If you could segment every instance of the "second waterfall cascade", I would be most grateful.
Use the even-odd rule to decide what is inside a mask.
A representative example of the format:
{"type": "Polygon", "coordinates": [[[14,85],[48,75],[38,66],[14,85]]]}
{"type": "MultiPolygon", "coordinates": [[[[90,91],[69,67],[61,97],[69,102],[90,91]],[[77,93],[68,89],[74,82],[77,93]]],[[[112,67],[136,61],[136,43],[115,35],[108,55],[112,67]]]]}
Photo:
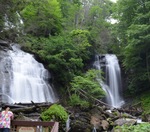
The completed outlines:
{"type": "Polygon", "coordinates": [[[52,87],[49,82],[50,76],[49,72],[44,67],[41,63],[37,62],[32,55],[21,50],[15,45],[11,47],[14,49],[8,51],[8,56],[2,60],[4,64],[3,69],[1,65],[1,70],[0,72],[4,74],[2,74],[3,81],[3,85],[1,86],[1,92],[0,94],[2,102],[9,103],[31,103],[31,101],[36,102],[34,103],[49,102],[54,102],[58,99],[52,87]],[[9,79],[9,83],[5,81],[9,79]],[[7,74],[4,73],[8,72],[7,73],[7,74]]]}
{"type": "Polygon", "coordinates": [[[102,76],[101,74],[98,78],[98,80],[103,89],[106,93],[106,103],[113,107],[117,108],[121,107],[124,103],[124,102],[121,96],[122,87],[121,76],[121,72],[117,57],[113,54],[108,54],[104,55],[97,55],[94,63],[94,67],[99,70],[102,70],[104,73],[104,81],[101,80],[102,76]]]}

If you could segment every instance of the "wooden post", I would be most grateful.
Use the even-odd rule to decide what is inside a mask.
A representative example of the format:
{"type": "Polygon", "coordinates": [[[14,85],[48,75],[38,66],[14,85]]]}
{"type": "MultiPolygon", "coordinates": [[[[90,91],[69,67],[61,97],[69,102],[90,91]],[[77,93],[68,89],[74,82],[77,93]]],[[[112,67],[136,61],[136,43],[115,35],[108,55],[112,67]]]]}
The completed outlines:
{"type": "Polygon", "coordinates": [[[56,121],[51,131],[52,132],[58,132],[59,128],[59,123],[57,122],[56,121]]]}

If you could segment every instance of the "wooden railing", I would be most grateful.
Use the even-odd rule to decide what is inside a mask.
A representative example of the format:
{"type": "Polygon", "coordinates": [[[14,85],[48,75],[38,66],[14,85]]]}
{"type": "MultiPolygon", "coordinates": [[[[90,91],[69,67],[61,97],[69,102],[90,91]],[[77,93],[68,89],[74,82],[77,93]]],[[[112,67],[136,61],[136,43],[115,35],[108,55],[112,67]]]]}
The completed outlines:
{"type": "Polygon", "coordinates": [[[57,122],[50,122],[34,121],[21,121],[13,120],[11,123],[11,132],[58,132],[59,128],[59,123],[57,122]]]}

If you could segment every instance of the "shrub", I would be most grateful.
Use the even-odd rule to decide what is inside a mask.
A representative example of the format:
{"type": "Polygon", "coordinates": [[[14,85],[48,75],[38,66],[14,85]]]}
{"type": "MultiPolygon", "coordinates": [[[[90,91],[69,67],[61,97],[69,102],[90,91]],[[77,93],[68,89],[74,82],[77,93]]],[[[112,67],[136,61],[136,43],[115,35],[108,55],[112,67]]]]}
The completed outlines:
{"type": "Polygon", "coordinates": [[[70,97],[70,102],[69,100],[70,105],[75,106],[80,106],[84,108],[89,107],[89,102],[82,100],[78,95],[74,94],[70,97]]]}
{"type": "Polygon", "coordinates": [[[148,123],[142,123],[142,124],[130,126],[125,125],[121,126],[119,126],[115,127],[115,128],[114,132],[150,132],[150,124],[148,123]]]}
{"type": "Polygon", "coordinates": [[[149,97],[150,93],[148,90],[147,92],[142,95],[141,98],[142,108],[144,109],[144,113],[142,114],[150,114],[150,95],[149,97]]]}
{"type": "Polygon", "coordinates": [[[64,107],[63,107],[60,105],[55,104],[53,105],[43,112],[41,113],[41,117],[43,121],[57,121],[61,123],[59,124],[65,124],[68,118],[68,114],[65,110],[64,107]]]}

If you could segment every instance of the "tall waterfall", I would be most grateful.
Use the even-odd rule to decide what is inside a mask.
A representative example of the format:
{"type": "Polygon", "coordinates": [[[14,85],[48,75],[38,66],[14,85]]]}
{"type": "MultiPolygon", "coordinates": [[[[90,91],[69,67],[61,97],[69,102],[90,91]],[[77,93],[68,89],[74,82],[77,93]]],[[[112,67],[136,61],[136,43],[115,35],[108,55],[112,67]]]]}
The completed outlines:
{"type": "Polygon", "coordinates": [[[14,49],[8,51],[8,55],[7,57],[3,59],[3,64],[6,66],[0,67],[2,79],[3,82],[1,88],[0,97],[1,95],[2,102],[15,103],[20,103],[18,102],[24,103],[28,103],[32,101],[36,103],[45,102],[55,102],[57,98],[51,86],[48,82],[49,78],[50,80],[50,75],[48,71],[44,67],[41,63],[37,62],[31,54],[21,51],[18,47],[14,45],[12,48],[14,49]],[[8,74],[3,74],[4,72],[8,74]],[[6,79],[8,80],[10,81],[6,81],[6,79]]]}
{"type": "Polygon", "coordinates": [[[106,103],[107,103],[112,106],[118,108],[116,107],[120,107],[122,106],[124,102],[122,98],[121,99],[121,94],[120,94],[122,87],[121,77],[121,73],[117,57],[115,55],[111,54],[108,54],[104,55],[100,55],[96,56],[96,60],[94,64],[94,67],[95,65],[96,69],[101,70],[104,72],[104,81],[101,80],[101,78],[103,77],[99,76],[98,80],[103,89],[106,93],[106,103]]]}

